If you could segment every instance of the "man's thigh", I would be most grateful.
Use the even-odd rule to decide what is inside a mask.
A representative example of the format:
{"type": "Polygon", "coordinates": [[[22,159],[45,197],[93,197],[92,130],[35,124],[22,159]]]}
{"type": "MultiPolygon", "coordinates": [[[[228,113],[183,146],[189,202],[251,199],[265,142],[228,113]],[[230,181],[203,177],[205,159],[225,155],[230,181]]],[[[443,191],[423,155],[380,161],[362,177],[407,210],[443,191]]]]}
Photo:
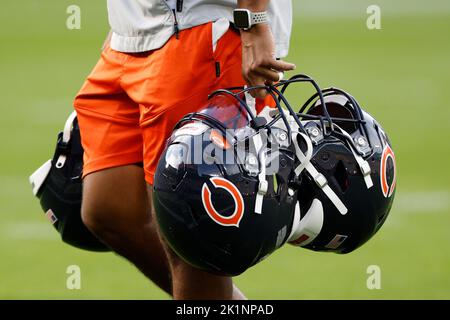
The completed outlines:
{"type": "Polygon", "coordinates": [[[101,170],[87,175],[83,180],[83,194],[82,211],[84,215],[90,215],[82,217],[86,220],[91,220],[91,224],[99,222],[104,230],[109,230],[113,233],[117,231],[119,225],[136,231],[140,229],[151,221],[150,204],[147,196],[144,178],[144,172],[141,166],[137,165],[127,165],[101,170]]]}

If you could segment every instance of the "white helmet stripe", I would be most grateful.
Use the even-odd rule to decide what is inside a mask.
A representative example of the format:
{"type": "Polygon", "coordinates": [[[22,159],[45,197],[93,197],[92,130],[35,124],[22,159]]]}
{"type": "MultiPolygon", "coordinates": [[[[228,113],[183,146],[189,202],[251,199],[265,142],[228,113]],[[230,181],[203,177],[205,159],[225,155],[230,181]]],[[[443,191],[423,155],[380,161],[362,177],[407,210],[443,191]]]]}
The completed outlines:
{"type": "Polygon", "coordinates": [[[288,240],[288,241],[295,245],[303,246],[308,244],[312,242],[320,233],[322,229],[324,221],[324,212],[322,204],[320,200],[314,199],[312,202],[310,207],[305,215],[300,221],[300,216],[299,218],[296,215],[294,219],[299,219],[296,223],[294,220],[293,230],[288,240]]]}

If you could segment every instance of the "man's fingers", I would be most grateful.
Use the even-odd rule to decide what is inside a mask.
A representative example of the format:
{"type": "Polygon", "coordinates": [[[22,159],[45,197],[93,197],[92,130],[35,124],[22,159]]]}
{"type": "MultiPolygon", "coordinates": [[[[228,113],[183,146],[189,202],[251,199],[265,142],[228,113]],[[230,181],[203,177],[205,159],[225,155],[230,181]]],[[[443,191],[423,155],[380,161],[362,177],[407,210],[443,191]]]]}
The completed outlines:
{"type": "Polygon", "coordinates": [[[284,72],[278,72],[278,76],[279,76],[278,82],[282,81],[284,78],[284,72]]]}
{"type": "Polygon", "coordinates": [[[271,82],[276,82],[280,81],[280,75],[277,71],[269,69],[262,67],[258,67],[254,69],[254,72],[263,78],[264,78],[264,80],[271,82]]]}
{"type": "Polygon", "coordinates": [[[273,69],[277,71],[290,71],[295,69],[296,67],[294,64],[286,62],[282,60],[277,60],[273,59],[267,63],[266,67],[273,69]]]}
{"type": "MultiPolygon", "coordinates": [[[[256,86],[265,85],[265,81],[263,78],[257,77],[251,77],[251,79],[246,79],[247,84],[251,87],[256,86]]],[[[267,91],[265,89],[261,88],[257,89],[251,90],[249,92],[253,97],[258,98],[263,98],[267,95],[267,91]]]]}
{"type": "Polygon", "coordinates": [[[250,91],[251,95],[255,98],[265,98],[266,94],[267,96],[267,91],[264,89],[255,89],[250,91]]]}

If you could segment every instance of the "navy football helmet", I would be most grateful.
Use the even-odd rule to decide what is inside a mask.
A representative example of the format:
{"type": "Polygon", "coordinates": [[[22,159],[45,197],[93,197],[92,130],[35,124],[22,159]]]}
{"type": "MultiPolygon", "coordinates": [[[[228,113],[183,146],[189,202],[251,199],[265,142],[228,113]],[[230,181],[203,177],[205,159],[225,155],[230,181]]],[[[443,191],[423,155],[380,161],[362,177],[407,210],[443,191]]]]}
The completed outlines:
{"type": "MultiPolygon", "coordinates": [[[[300,215],[294,219],[292,234],[289,243],[316,251],[326,251],[340,253],[349,253],[362,245],[378,231],[385,221],[390,211],[395,194],[396,180],[395,155],[386,133],[375,119],[361,108],[357,101],[349,94],[342,90],[334,88],[320,90],[305,103],[297,114],[304,128],[294,128],[293,130],[298,139],[293,139],[300,163],[295,170],[301,181],[296,190],[299,192],[300,215]],[[304,146],[305,153],[301,150],[300,145],[304,146]]],[[[290,83],[298,81],[313,81],[307,76],[297,76],[284,83],[280,93],[284,93],[290,83]]]]}
{"type": "Polygon", "coordinates": [[[90,251],[110,251],[110,249],[95,237],[87,228],[82,221],[81,216],[82,186],[83,150],[81,143],[79,129],[75,110],[67,120],[63,131],[58,134],[57,145],[53,158],[46,162],[30,176],[30,182],[33,189],[33,193],[39,200],[42,208],[46,216],[54,227],[58,232],[65,243],[78,248],[90,251]]]}
{"type": "Polygon", "coordinates": [[[155,176],[153,198],[160,230],[170,247],[182,258],[198,268],[222,275],[238,275],[268,256],[288,240],[292,226],[298,193],[290,186],[296,154],[286,130],[268,124],[264,117],[256,117],[252,98],[243,91],[218,90],[211,95],[206,106],[197,112],[185,116],[177,125],[159,161],[155,176]]]}

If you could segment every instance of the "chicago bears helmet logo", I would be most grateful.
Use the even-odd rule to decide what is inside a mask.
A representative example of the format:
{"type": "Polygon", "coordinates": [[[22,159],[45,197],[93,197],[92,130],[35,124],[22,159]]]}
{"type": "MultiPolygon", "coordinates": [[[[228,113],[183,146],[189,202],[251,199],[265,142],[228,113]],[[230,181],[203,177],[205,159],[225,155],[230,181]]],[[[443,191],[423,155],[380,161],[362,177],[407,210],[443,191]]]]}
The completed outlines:
{"type": "Polygon", "coordinates": [[[387,197],[391,197],[395,189],[396,185],[396,165],[394,152],[387,143],[382,154],[380,169],[381,188],[384,196],[387,197]],[[393,175],[391,184],[389,186],[388,177],[388,171],[393,170],[393,175]],[[391,169],[388,165],[388,161],[390,157],[392,165],[391,169]]]}
{"type": "Polygon", "coordinates": [[[211,218],[217,223],[223,226],[234,226],[238,227],[244,213],[244,202],[241,193],[233,183],[223,178],[214,177],[209,179],[214,187],[223,189],[227,191],[232,197],[234,201],[234,211],[232,214],[225,216],[221,215],[215,208],[212,202],[211,196],[211,192],[209,188],[206,183],[203,184],[202,191],[202,199],[203,205],[206,211],[211,218]]]}

